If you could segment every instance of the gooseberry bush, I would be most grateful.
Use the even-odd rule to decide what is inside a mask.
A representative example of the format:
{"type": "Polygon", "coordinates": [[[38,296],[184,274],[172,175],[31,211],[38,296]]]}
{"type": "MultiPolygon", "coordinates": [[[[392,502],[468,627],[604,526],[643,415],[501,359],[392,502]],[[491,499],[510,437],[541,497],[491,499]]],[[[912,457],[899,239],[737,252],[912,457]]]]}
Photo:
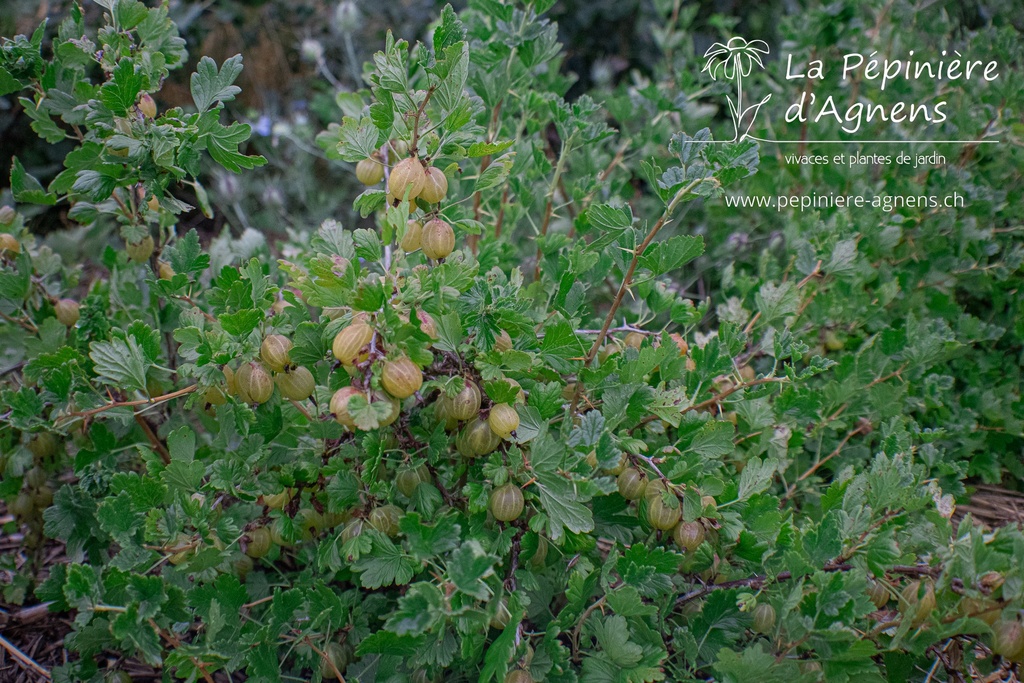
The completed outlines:
{"type": "Polygon", "coordinates": [[[57,681],[125,681],[128,660],[160,670],[164,680],[345,681],[899,681],[1010,669],[1024,657],[1021,623],[1024,538],[1015,528],[986,529],[957,520],[943,479],[917,453],[941,437],[907,419],[843,421],[835,403],[891,400],[901,375],[882,351],[835,360],[843,345],[832,330],[806,325],[851,261],[802,253],[796,269],[768,266],[729,280],[731,303],[757,312],[742,322],[680,288],[681,274],[709,257],[686,217],[757,178],[761,151],[754,141],[715,144],[708,129],[671,130],[675,95],[660,82],[611,97],[617,117],[588,95],[568,102],[555,26],[543,18],[547,2],[518,5],[476,0],[461,15],[446,6],[425,44],[388,38],[365,73],[368,90],[344,97],[344,117],[319,136],[320,146],[368,187],[352,203],[365,222],[350,227],[333,220],[267,248],[177,230],[177,216],[190,209],[173,191],[187,182],[208,212],[199,176],[205,159],[238,173],[264,162],[241,152],[249,127],[221,121],[242,61],[201,59],[190,83],[195,107],[158,112],[153,95],[186,54],[166,11],[131,0],[105,0],[106,24],[94,33],[75,9],[44,58],[43,29],[2,43],[0,93],[20,92],[40,137],[76,143],[61,172],[46,188],[15,160],[10,185],[19,209],[2,208],[2,494],[24,547],[4,599],[68,615],[67,661],[51,673],[57,681]],[[110,246],[94,264],[67,264],[27,231],[21,204],[67,204],[69,221],[110,233],[110,246]],[[63,546],[67,560],[37,573],[53,545],[63,546]],[[866,452],[853,461],[839,457],[852,439],[866,452]]]}

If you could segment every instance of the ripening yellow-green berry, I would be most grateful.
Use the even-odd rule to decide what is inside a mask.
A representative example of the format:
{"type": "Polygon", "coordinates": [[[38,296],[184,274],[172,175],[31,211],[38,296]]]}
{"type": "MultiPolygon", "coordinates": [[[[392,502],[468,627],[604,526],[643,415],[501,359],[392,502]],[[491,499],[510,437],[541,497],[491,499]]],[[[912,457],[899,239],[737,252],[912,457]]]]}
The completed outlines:
{"type": "Polygon", "coordinates": [[[448,188],[448,181],[444,173],[441,169],[435,167],[431,167],[425,170],[426,175],[423,187],[418,197],[430,204],[435,204],[440,202],[445,198],[448,188]]]}
{"type": "Polygon", "coordinates": [[[54,305],[55,316],[59,322],[67,327],[72,327],[78,322],[80,315],[80,308],[78,303],[71,299],[65,298],[57,301],[54,305]]]}
{"type": "Polygon", "coordinates": [[[20,253],[21,249],[20,244],[14,236],[8,233],[0,233],[0,256],[15,256],[20,253]]]}
{"type": "Polygon", "coordinates": [[[382,371],[381,382],[384,390],[397,399],[404,399],[415,394],[423,384],[423,374],[419,367],[406,356],[402,356],[385,362],[382,371]]]}
{"type": "Polygon", "coordinates": [[[421,248],[424,255],[433,260],[440,260],[450,255],[454,249],[455,241],[454,231],[449,223],[436,217],[424,225],[421,238],[421,248]]]}
{"type": "Polygon", "coordinates": [[[356,170],[357,179],[363,184],[369,186],[375,185],[383,180],[384,176],[384,168],[381,162],[372,157],[361,160],[357,163],[356,170]]]}
{"type": "Polygon", "coordinates": [[[509,482],[502,486],[493,490],[489,499],[489,509],[496,519],[503,522],[509,522],[515,520],[522,514],[525,504],[523,493],[520,488],[513,483],[509,482]]]}
{"type": "Polygon", "coordinates": [[[461,391],[453,397],[449,399],[449,413],[456,419],[462,421],[469,420],[477,416],[481,406],[482,398],[479,389],[475,383],[469,380],[465,380],[464,385],[461,391]]]}
{"type": "Polygon", "coordinates": [[[275,382],[282,396],[290,400],[301,401],[310,397],[315,389],[315,380],[312,374],[307,368],[300,366],[291,366],[286,371],[275,374],[275,382]]]}
{"type": "Polygon", "coordinates": [[[269,371],[263,363],[257,362],[250,362],[241,364],[235,379],[240,395],[248,398],[246,402],[260,404],[265,403],[273,395],[274,382],[269,371]]]}
{"type": "Polygon", "coordinates": [[[407,253],[415,252],[421,248],[421,242],[423,226],[418,220],[410,219],[407,222],[406,231],[400,244],[401,248],[407,253]]]}
{"type": "Polygon", "coordinates": [[[356,424],[354,420],[348,412],[348,405],[352,398],[359,396],[366,398],[366,394],[354,387],[349,386],[342,388],[335,392],[330,402],[330,410],[338,423],[350,429],[356,429],[356,424]]]}
{"type": "Polygon", "coordinates": [[[417,157],[409,157],[400,161],[392,168],[389,176],[388,189],[389,194],[393,195],[396,199],[412,201],[419,196],[426,182],[426,173],[422,164],[417,157]]]}
{"type": "Polygon", "coordinates": [[[260,355],[262,360],[269,368],[275,372],[283,372],[290,364],[290,354],[293,344],[288,338],[278,334],[271,334],[266,337],[261,344],[260,355]]]}
{"type": "Polygon", "coordinates": [[[495,338],[494,345],[494,349],[500,352],[505,352],[511,350],[513,347],[513,342],[507,331],[501,330],[500,334],[495,338]]]}
{"type": "Polygon", "coordinates": [[[344,365],[351,366],[367,358],[368,354],[361,352],[369,344],[373,337],[374,331],[372,327],[364,322],[356,320],[339,331],[333,340],[332,349],[335,358],[344,365]]]}
{"type": "Polygon", "coordinates": [[[488,423],[493,432],[503,439],[510,439],[514,431],[519,427],[520,419],[518,414],[515,408],[508,404],[502,403],[493,406],[488,417],[488,423]]]}
{"type": "Polygon", "coordinates": [[[157,113],[156,104],[152,96],[145,92],[140,98],[138,104],[139,110],[146,118],[151,119],[155,118],[157,113]]]}
{"type": "Polygon", "coordinates": [[[153,238],[151,236],[147,236],[141,240],[127,245],[126,250],[130,259],[134,262],[138,263],[142,263],[148,260],[154,251],[155,245],[153,238]]]}

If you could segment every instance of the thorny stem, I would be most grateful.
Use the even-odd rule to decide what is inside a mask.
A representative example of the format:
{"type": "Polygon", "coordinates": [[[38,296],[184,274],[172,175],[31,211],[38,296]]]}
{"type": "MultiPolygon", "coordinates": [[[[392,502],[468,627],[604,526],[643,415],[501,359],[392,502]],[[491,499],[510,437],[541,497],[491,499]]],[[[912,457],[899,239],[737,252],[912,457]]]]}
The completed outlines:
{"type": "Polygon", "coordinates": [[[87,417],[120,407],[130,407],[156,404],[184,396],[197,390],[199,384],[194,384],[188,387],[166,394],[160,396],[129,401],[115,401],[99,407],[83,411],[75,411],[68,414],[68,417],[87,417]]]}
{"type": "MultiPolygon", "coordinates": [[[[569,153],[572,149],[572,144],[575,138],[575,132],[564,143],[558,158],[551,183],[547,195],[547,201],[540,231],[540,237],[546,236],[553,213],[554,207],[554,197],[556,192],[561,185],[561,177],[565,167],[565,162],[569,153]]],[[[536,261],[534,273],[534,280],[539,279],[540,271],[541,249],[539,245],[536,254],[536,261]]]]}
{"type": "MultiPolygon", "coordinates": [[[[758,575],[717,584],[706,584],[679,597],[676,601],[677,607],[691,601],[702,597],[716,590],[743,587],[760,588],[766,583],[772,581],[776,582],[788,580],[794,578],[791,572],[783,571],[773,577],[758,575]]],[[[910,576],[933,576],[941,570],[937,567],[923,566],[895,566],[887,570],[891,573],[910,576]]],[[[843,572],[851,570],[853,566],[837,559],[826,563],[821,571],[828,572],[843,572]]]]}
{"type": "Polygon", "coordinates": [[[331,670],[339,682],[340,683],[345,683],[345,680],[341,672],[330,658],[325,652],[314,645],[308,636],[304,640],[307,645],[323,659],[329,666],[331,670]]]}
{"type": "Polygon", "coordinates": [[[413,128],[410,146],[410,153],[414,156],[418,153],[419,131],[420,121],[426,106],[435,90],[436,86],[432,85],[427,90],[423,100],[419,106],[414,116],[413,128]]]}
{"type": "MultiPolygon", "coordinates": [[[[584,359],[583,365],[585,369],[593,361],[605,339],[632,279],[641,256],[657,234],[668,221],[681,200],[695,188],[702,181],[698,179],[686,185],[679,190],[667,206],[664,212],[641,243],[634,251],[632,259],[600,331],[591,348],[584,359]]],[[[570,405],[570,414],[575,415],[583,385],[581,379],[577,377],[576,388],[570,405]]]]}

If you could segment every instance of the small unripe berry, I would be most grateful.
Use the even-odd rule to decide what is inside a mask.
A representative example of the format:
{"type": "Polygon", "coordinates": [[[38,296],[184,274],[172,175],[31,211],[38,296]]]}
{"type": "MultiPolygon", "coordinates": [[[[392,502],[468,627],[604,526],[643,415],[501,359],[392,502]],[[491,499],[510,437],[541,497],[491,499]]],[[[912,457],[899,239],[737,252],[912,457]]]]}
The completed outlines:
{"type": "Polygon", "coordinates": [[[409,151],[409,145],[405,140],[399,139],[389,140],[390,144],[389,154],[397,159],[405,157],[409,151]]]}
{"type": "Polygon", "coordinates": [[[543,567],[545,563],[548,552],[549,545],[547,540],[543,535],[538,535],[538,542],[537,549],[531,557],[529,561],[532,566],[536,568],[543,567]]]}
{"type": "Polygon", "coordinates": [[[406,356],[402,356],[392,360],[386,361],[382,371],[381,381],[384,389],[392,396],[398,399],[405,399],[417,392],[423,384],[423,374],[419,367],[406,356]]]}
{"type": "Polygon", "coordinates": [[[421,240],[421,247],[424,255],[433,260],[443,259],[450,255],[454,249],[455,243],[455,236],[452,227],[444,220],[436,218],[427,223],[423,228],[421,240]]]}
{"type": "Polygon", "coordinates": [[[369,525],[375,529],[391,537],[397,536],[399,529],[399,520],[403,513],[400,508],[394,505],[384,505],[373,510],[370,514],[368,520],[369,525]]]}
{"type": "Polygon", "coordinates": [[[418,197],[430,204],[435,204],[440,202],[445,198],[448,188],[448,181],[444,173],[441,169],[435,167],[426,168],[426,175],[423,187],[418,197]]]}
{"type": "Polygon", "coordinates": [[[32,517],[36,510],[33,497],[28,491],[21,491],[10,505],[9,511],[17,518],[21,520],[32,517]]]}
{"type": "Polygon", "coordinates": [[[668,487],[666,483],[663,479],[656,479],[649,481],[643,496],[646,499],[651,499],[657,497],[662,497],[662,494],[668,491],[668,487]]]}
{"type": "Polygon", "coordinates": [[[451,416],[458,420],[463,421],[469,420],[476,416],[480,409],[482,401],[480,391],[476,384],[469,380],[465,380],[463,389],[457,394],[449,400],[449,412],[451,416]]]}
{"type": "Polygon", "coordinates": [[[384,167],[380,162],[371,157],[362,160],[357,163],[356,170],[357,179],[363,184],[369,186],[375,185],[383,179],[384,175],[384,167]]]}
{"type": "Polygon", "coordinates": [[[506,675],[503,683],[534,683],[532,676],[527,670],[521,669],[515,669],[509,671],[506,675]]]}
{"type": "Polygon", "coordinates": [[[522,514],[525,504],[523,493],[520,488],[513,483],[510,482],[490,492],[489,507],[491,512],[498,521],[509,522],[515,520],[522,514]]]}
{"type": "Polygon", "coordinates": [[[43,485],[36,489],[33,496],[33,502],[37,509],[43,510],[49,507],[53,501],[53,491],[49,486],[43,485]]]}
{"type": "Polygon", "coordinates": [[[247,577],[252,570],[254,566],[252,558],[242,554],[233,557],[232,564],[235,574],[242,583],[244,583],[247,577]]]}
{"type": "Polygon", "coordinates": [[[397,163],[392,169],[389,176],[388,191],[398,199],[411,201],[420,195],[426,182],[426,173],[422,164],[417,157],[408,157],[397,163]]]}
{"type": "Polygon", "coordinates": [[[888,603],[891,596],[887,588],[881,583],[875,580],[869,579],[868,587],[867,591],[869,598],[877,609],[882,609],[888,603]]]}
{"type": "Polygon", "coordinates": [[[826,332],[824,343],[825,348],[830,351],[834,351],[843,350],[845,343],[834,331],[830,330],[826,332]]]}
{"type": "Polygon", "coordinates": [[[366,395],[361,391],[353,387],[350,386],[342,388],[335,392],[330,402],[330,410],[339,424],[354,430],[356,426],[355,422],[348,411],[348,404],[353,397],[358,395],[365,399],[366,395]]]}
{"type": "Polygon", "coordinates": [[[145,92],[139,99],[138,107],[142,114],[147,118],[152,119],[156,117],[157,111],[156,104],[152,96],[145,92]]]}
{"type": "Polygon", "coordinates": [[[301,401],[310,397],[315,389],[315,380],[312,374],[307,368],[300,366],[293,366],[288,371],[275,374],[275,382],[282,396],[290,400],[301,401]]]}
{"type": "Polygon", "coordinates": [[[25,472],[24,479],[24,484],[31,488],[36,489],[45,485],[48,479],[46,471],[41,467],[37,465],[25,472]]]}
{"type": "Polygon", "coordinates": [[[456,441],[456,447],[464,457],[472,458],[487,455],[497,449],[501,442],[501,438],[491,429],[487,422],[476,418],[466,426],[456,441]]]}
{"type": "Polygon", "coordinates": [[[64,298],[56,302],[54,306],[55,315],[58,321],[67,327],[72,327],[78,322],[80,315],[78,303],[72,299],[64,298]]]}
{"type": "Polygon", "coordinates": [[[245,552],[250,557],[256,559],[262,558],[269,552],[272,545],[272,537],[269,529],[265,527],[259,527],[248,532],[247,535],[248,539],[245,552]]]}
{"type": "Polygon", "coordinates": [[[900,611],[911,620],[912,626],[918,626],[926,620],[936,608],[936,598],[933,585],[930,581],[926,581],[922,595],[921,581],[913,581],[905,587],[900,596],[900,611]]]}
{"type": "Polygon", "coordinates": [[[50,432],[40,432],[32,436],[28,443],[28,447],[30,451],[34,456],[36,461],[47,461],[55,457],[59,453],[60,444],[56,436],[50,432]]]}
{"type": "Polygon", "coordinates": [[[290,363],[290,351],[293,345],[290,339],[278,334],[267,335],[261,344],[260,355],[262,360],[270,369],[276,372],[282,372],[290,363]]]}
{"type": "Polygon", "coordinates": [[[434,340],[438,339],[438,332],[436,323],[430,314],[421,310],[417,310],[417,317],[419,321],[421,331],[434,340]]]}
{"type": "Polygon", "coordinates": [[[372,339],[374,332],[373,328],[364,322],[355,321],[338,332],[333,341],[332,350],[336,359],[344,365],[354,365],[361,360],[365,359],[366,355],[360,352],[369,344],[372,339]]]}
{"type": "Polygon", "coordinates": [[[236,375],[236,382],[240,395],[248,398],[247,403],[263,404],[273,395],[274,383],[272,377],[264,364],[259,362],[242,363],[236,375]]]}
{"type": "Polygon", "coordinates": [[[8,233],[0,233],[0,256],[12,256],[21,253],[20,244],[14,236],[8,233]]]}
{"type": "Polygon", "coordinates": [[[673,539],[678,546],[682,549],[689,552],[693,552],[702,544],[705,539],[705,531],[703,526],[697,522],[680,522],[675,528],[673,532],[673,539]]]}
{"type": "Polygon", "coordinates": [[[155,244],[152,236],[147,236],[139,242],[126,245],[126,250],[130,259],[135,262],[142,263],[148,260],[154,251],[155,244]]]}
{"type": "Polygon", "coordinates": [[[364,529],[365,522],[361,519],[352,519],[344,528],[341,534],[342,542],[345,543],[361,535],[364,529]]]}
{"type": "Polygon", "coordinates": [[[397,400],[380,391],[374,391],[371,396],[371,403],[384,402],[389,405],[389,411],[387,415],[378,418],[378,427],[386,427],[394,423],[400,415],[401,407],[397,400]]]}
{"type": "Polygon", "coordinates": [[[500,334],[495,338],[494,345],[494,349],[500,352],[504,352],[513,349],[513,342],[507,331],[501,330],[500,334]]]}
{"type": "Polygon", "coordinates": [[[321,658],[320,671],[322,680],[327,681],[336,680],[335,668],[339,672],[343,672],[348,665],[350,658],[350,648],[335,642],[329,642],[324,646],[323,651],[327,659],[321,658]]]}
{"type": "Polygon", "coordinates": [[[152,211],[157,212],[160,208],[160,204],[158,199],[155,195],[148,198],[147,203],[147,208],[152,211]]]}
{"type": "Polygon", "coordinates": [[[308,541],[319,536],[326,526],[323,515],[319,512],[313,509],[304,509],[296,518],[302,533],[303,539],[308,541]]]}
{"type": "Polygon", "coordinates": [[[627,500],[638,500],[643,496],[647,486],[647,478],[645,474],[635,467],[630,467],[625,469],[618,475],[617,482],[618,490],[621,496],[627,500]]]}
{"type": "Polygon", "coordinates": [[[414,494],[420,483],[430,482],[431,478],[430,473],[426,465],[421,465],[417,468],[407,467],[399,471],[395,479],[396,487],[405,497],[410,497],[414,494]]]}
{"type": "Polygon", "coordinates": [[[195,546],[192,537],[184,533],[179,533],[170,545],[174,548],[180,548],[182,549],[171,554],[168,559],[169,563],[173,565],[179,565],[186,561],[195,550],[195,546]]]}
{"type": "Polygon", "coordinates": [[[224,365],[221,369],[225,377],[225,387],[227,395],[234,395],[237,393],[236,372],[228,365],[224,365]]]}
{"type": "Polygon", "coordinates": [[[1016,618],[1012,620],[999,620],[992,627],[993,632],[992,651],[1012,661],[1020,662],[1024,656],[1024,628],[1016,618]]]}
{"type": "Polygon", "coordinates": [[[158,275],[161,280],[171,280],[177,274],[171,265],[165,261],[160,261],[158,264],[158,275]]]}
{"type": "Polygon", "coordinates": [[[680,356],[685,356],[688,352],[688,344],[681,334],[677,333],[673,333],[669,336],[679,349],[680,356]]]}
{"type": "Polygon", "coordinates": [[[206,412],[211,415],[215,415],[214,407],[226,404],[226,397],[221,389],[217,387],[211,387],[204,393],[203,400],[203,407],[206,412]]]}
{"type": "Polygon", "coordinates": [[[713,511],[717,510],[717,505],[716,501],[713,497],[709,495],[701,496],[701,502],[702,510],[707,511],[713,511]]]}
{"type": "Polygon", "coordinates": [[[507,600],[501,598],[498,602],[495,614],[490,618],[490,627],[498,630],[502,630],[510,623],[512,616],[508,608],[507,600]]]}
{"type": "Polygon", "coordinates": [[[636,349],[640,348],[645,338],[645,335],[639,332],[629,332],[626,336],[624,342],[626,346],[636,349]]]}
{"type": "Polygon", "coordinates": [[[263,496],[263,503],[270,509],[283,509],[291,500],[292,496],[292,492],[286,489],[279,493],[266,495],[263,496]]]}
{"type": "Polygon", "coordinates": [[[672,501],[667,502],[663,496],[659,495],[651,497],[647,496],[645,491],[646,513],[647,519],[653,528],[664,531],[672,529],[679,521],[681,517],[681,506],[676,498],[675,502],[675,506],[672,505],[672,501]]]}
{"type": "Polygon", "coordinates": [[[770,605],[766,603],[758,603],[752,614],[753,621],[752,628],[756,633],[766,634],[772,631],[774,627],[776,619],[776,614],[774,608],[770,605]]]}
{"type": "Polygon", "coordinates": [[[980,620],[992,626],[1000,619],[1002,610],[998,603],[988,600],[974,598],[968,597],[964,597],[959,604],[957,610],[957,616],[969,616],[980,620]]]}
{"type": "Polygon", "coordinates": [[[520,423],[520,419],[518,413],[511,405],[502,403],[493,406],[488,417],[488,423],[490,427],[497,435],[503,439],[510,439],[513,433],[518,427],[520,423]]]}
{"type": "Polygon", "coordinates": [[[0,225],[11,225],[15,220],[17,216],[16,211],[9,205],[0,206],[0,225]]]}
{"type": "Polygon", "coordinates": [[[421,242],[423,226],[418,220],[410,219],[407,222],[406,231],[400,244],[401,248],[407,253],[413,252],[421,248],[421,242]]]}

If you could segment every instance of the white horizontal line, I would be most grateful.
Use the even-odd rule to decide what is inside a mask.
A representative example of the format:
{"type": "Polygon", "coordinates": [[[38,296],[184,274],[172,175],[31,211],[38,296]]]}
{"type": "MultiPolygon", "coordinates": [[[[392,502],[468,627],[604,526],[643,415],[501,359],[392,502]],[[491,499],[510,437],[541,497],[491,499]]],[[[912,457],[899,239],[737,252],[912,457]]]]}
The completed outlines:
{"type": "MultiPolygon", "coordinates": [[[[1002,142],[999,140],[776,140],[764,139],[752,136],[747,136],[747,138],[761,142],[765,142],[777,144],[794,144],[798,143],[803,144],[996,144],[1002,142]]],[[[722,144],[726,144],[723,140],[722,144]]]]}

